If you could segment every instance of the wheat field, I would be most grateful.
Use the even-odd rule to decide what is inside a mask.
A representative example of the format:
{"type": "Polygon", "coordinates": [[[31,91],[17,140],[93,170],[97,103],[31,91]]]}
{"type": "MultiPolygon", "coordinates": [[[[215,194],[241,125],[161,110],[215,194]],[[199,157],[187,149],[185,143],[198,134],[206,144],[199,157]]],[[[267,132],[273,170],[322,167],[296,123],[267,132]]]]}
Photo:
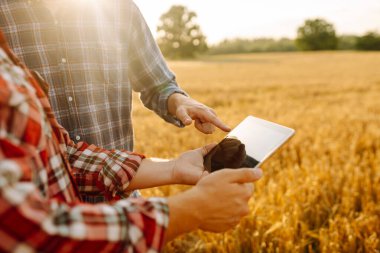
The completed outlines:
{"type": "MultiPolygon", "coordinates": [[[[176,74],[178,82],[191,96],[215,109],[219,116],[231,126],[235,126],[249,114],[292,127],[297,131],[293,139],[263,165],[264,176],[255,186],[255,192],[250,201],[251,213],[233,230],[220,234],[197,231],[181,236],[167,245],[164,252],[380,252],[380,53],[338,52],[320,52],[316,53],[286,53],[216,56],[193,61],[168,62],[176,74]]],[[[203,135],[191,127],[180,129],[165,123],[151,112],[143,108],[135,97],[134,103],[135,149],[148,155],[169,158],[187,150],[220,140],[226,134],[218,130],[214,135],[203,135]]],[[[145,196],[167,196],[186,190],[186,186],[166,186],[142,191],[145,196]]]]}

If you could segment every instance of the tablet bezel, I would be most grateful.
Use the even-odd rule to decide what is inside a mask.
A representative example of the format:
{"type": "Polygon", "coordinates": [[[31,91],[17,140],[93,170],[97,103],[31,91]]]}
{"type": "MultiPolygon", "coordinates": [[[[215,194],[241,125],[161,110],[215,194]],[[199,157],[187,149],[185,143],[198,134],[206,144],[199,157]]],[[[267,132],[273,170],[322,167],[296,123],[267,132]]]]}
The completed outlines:
{"type": "MultiPolygon", "coordinates": [[[[232,137],[238,137],[238,138],[244,145],[244,140],[243,140],[238,136],[234,135],[242,126],[246,127],[247,123],[249,127],[254,127],[255,125],[259,125],[271,131],[280,133],[284,135],[284,139],[282,140],[266,153],[260,160],[252,156],[254,158],[259,162],[254,168],[255,168],[261,165],[270,157],[282,146],[295,134],[295,130],[293,129],[276,123],[259,118],[252,116],[248,116],[231,131],[225,138],[232,137]]],[[[250,155],[252,154],[247,154],[250,155]]]]}

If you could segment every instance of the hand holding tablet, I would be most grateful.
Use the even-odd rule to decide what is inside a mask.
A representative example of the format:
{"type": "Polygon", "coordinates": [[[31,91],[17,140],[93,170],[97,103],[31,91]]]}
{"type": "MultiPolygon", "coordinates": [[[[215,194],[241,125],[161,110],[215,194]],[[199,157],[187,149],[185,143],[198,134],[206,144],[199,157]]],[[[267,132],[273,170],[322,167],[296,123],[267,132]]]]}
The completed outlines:
{"type": "Polygon", "coordinates": [[[252,116],[249,116],[236,127],[212,150],[204,157],[204,165],[207,171],[212,172],[224,168],[235,168],[248,167],[255,168],[260,165],[288,140],[294,135],[295,130],[272,122],[257,118],[252,116]]]}

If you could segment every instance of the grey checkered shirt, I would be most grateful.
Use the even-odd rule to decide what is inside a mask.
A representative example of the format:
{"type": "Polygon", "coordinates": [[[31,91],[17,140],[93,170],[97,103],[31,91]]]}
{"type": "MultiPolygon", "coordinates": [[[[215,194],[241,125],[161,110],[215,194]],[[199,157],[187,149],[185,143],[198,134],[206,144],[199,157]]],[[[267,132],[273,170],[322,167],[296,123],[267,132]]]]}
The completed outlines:
{"type": "Polygon", "coordinates": [[[132,90],[142,93],[140,97],[146,107],[154,111],[165,120],[179,126],[179,122],[168,114],[167,105],[167,98],[175,92],[184,93],[177,85],[174,74],[169,70],[145,21],[136,5],[130,0],[103,0],[81,1],[67,0],[54,16],[41,0],[0,0],[0,26],[17,56],[31,69],[40,73],[50,85],[49,92],[50,101],[58,121],[68,130],[71,138],[77,141],[84,141],[108,148],[133,150],[133,132],[131,119],[132,97],[132,90]]]}

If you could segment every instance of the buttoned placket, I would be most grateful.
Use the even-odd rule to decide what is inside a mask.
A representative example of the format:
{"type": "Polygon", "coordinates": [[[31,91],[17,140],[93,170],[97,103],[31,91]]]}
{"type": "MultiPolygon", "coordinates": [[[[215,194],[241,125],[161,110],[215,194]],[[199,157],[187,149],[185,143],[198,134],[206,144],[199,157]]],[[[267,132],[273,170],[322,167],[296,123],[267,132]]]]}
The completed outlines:
{"type": "MultiPolygon", "coordinates": [[[[64,32],[62,26],[62,22],[60,22],[60,15],[59,10],[55,15],[47,8],[52,18],[52,21],[56,35],[57,51],[56,55],[57,57],[57,61],[59,72],[62,77],[62,79],[66,96],[67,105],[69,113],[69,124],[73,126],[71,129],[79,129],[79,123],[75,116],[75,104],[74,88],[69,74],[70,70],[68,65],[69,61],[67,57],[66,51],[61,44],[65,41],[64,32]]],[[[80,134],[76,131],[74,131],[74,134],[70,136],[74,140],[78,141],[82,140],[80,134]]],[[[39,2],[41,0],[34,0],[39,2]]],[[[28,1],[32,2],[31,0],[28,1]]]]}
{"type": "MultiPolygon", "coordinates": [[[[75,101],[73,93],[74,93],[72,85],[73,85],[70,78],[70,70],[68,64],[68,60],[65,53],[65,49],[63,49],[60,45],[60,52],[62,52],[60,59],[59,58],[60,71],[64,76],[63,80],[64,80],[65,93],[67,94],[68,107],[70,114],[71,115],[75,115],[74,108],[75,104],[74,106],[75,101]]],[[[59,26],[59,22],[55,18],[54,24],[55,24],[58,31],[58,34],[60,41],[64,41],[64,35],[62,31],[59,26]]],[[[72,116],[71,118],[70,116],[70,121],[74,123],[75,128],[74,129],[79,129],[79,127],[78,122],[74,116],[72,116]]],[[[79,133],[75,130],[74,135],[70,137],[72,138],[76,137],[75,138],[76,141],[80,141],[81,137],[79,133]]]]}

